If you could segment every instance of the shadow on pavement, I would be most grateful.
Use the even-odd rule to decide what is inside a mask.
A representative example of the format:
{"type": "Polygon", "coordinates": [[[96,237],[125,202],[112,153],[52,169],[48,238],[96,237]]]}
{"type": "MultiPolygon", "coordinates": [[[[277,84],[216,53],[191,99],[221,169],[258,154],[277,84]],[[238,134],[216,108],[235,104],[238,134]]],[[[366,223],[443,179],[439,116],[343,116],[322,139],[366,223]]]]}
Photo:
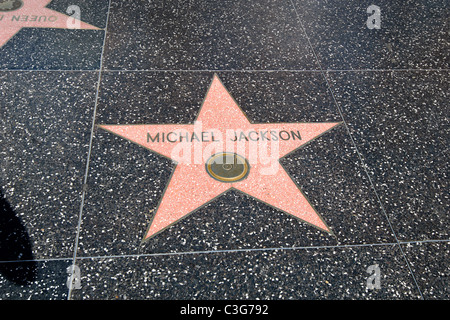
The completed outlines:
{"type": "Polygon", "coordinates": [[[0,189],[0,274],[8,280],[20,285],[28,285],[36,279],[36,263],[33,259],[31,244],[28,233],[21,220],[16,215],[10,204],[9,204],[0,189]]]}

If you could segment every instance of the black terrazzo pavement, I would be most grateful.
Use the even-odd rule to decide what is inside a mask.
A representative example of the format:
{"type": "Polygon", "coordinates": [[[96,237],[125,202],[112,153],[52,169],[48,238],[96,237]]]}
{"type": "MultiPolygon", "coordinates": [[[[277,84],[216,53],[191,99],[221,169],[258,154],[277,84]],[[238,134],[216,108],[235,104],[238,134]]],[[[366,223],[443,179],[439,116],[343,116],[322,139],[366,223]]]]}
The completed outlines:
{"type": "Polygon", "coordinates": [[[2,192],[0,238],[0,299],[123,299],[440,299],[449,299],[449,190],[448,186],[449,96],[448,4],[443,1],[356,1],[346,2],[301,0],[289,1],[135,1],[53,0],[47,7],[64,13],[68,5],[80,5],[83,20],[101,30],[23,29],[0,49],[0,187],[2,192]],[[170,124],[193,123],[215,72],[251,121],[265,123],[290,122],[339,122],[343,124],[279,161],[333,231],[333,235],[324,233],[240,192],[230,191],[142,245],[141,241],[170,177],[174,164],[166,158],[93,126],[97,124],[170,124]],[[373,3],[381,8],[381,29],[367,29],[367,7],[373,3]],[[80,289],[67,287],[67,268],[74,264],[80,269],[80,289]],[[380,288],[368,288],[369,268],[377,264],[380,271],[380,288]]]}

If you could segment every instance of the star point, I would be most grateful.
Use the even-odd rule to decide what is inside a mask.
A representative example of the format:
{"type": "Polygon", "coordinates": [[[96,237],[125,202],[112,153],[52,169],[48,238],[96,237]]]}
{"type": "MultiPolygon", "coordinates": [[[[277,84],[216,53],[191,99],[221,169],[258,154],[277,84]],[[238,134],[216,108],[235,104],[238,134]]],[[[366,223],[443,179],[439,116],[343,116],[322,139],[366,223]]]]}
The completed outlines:
{"type": "Polygon", "coordinates": [[[15,10],[9,11],[0,11],[0,48],[4,45],[23,28],[46,28],[99,30],[101,29],[75,18],[47,8],[46,7],[52,0],[6,0],[9,1],[19,1],[23,3],[21,7],[15,10]]]}

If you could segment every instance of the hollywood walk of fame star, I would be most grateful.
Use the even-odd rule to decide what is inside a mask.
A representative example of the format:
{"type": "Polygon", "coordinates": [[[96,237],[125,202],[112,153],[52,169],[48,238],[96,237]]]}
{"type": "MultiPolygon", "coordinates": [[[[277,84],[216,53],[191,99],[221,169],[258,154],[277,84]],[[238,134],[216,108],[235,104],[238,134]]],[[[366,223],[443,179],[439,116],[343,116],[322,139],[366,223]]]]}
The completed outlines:
{"type": "Polygon", "coordinates": [[[68,16],[56,11],[46,8],[46,6],[53,0],[0,0],[0,48],[4,45],[17,33],[23,28],[48,28],[69,29],[73,28],[82,29],[99,30],[99,28],[83,22],[73,17],[68,16]]]}
{"type": "Polygon", "coordinates": [[[177,124],[97,125],[103,129],[173,160],[176,164],[165,191],[143,240],[149,239],[229,190],[234,188],[315,227],[331,234],[331,231],[295,183],[279,163],[279,159],[335,127],[339,122],[303,123],[251,123],[217,76],[215,74],[194,124],[177,124]]]}

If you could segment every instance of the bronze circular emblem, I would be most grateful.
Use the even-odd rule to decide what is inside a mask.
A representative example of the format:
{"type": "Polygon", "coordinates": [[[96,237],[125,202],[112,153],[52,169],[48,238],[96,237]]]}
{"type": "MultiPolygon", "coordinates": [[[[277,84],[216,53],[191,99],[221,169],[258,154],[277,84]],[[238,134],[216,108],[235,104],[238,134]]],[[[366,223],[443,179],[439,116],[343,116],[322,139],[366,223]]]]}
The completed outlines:
{"type": "Polygon", "coordinates": [[[246,178],[249,172],[250,167],[248,161],[243,157],[235,153],[227,152],[221,152],[213,155],[208,159],[205,166],[208,173],[211,177],[219,181],[224,182],[236,182],[242,180],[246,178]]]}
{"type": "Polygon", "coordinates": [[[23,6],[23,1],[21,0],[0,0],[0,12],[5,12],[17,10],[23,6]]]}

